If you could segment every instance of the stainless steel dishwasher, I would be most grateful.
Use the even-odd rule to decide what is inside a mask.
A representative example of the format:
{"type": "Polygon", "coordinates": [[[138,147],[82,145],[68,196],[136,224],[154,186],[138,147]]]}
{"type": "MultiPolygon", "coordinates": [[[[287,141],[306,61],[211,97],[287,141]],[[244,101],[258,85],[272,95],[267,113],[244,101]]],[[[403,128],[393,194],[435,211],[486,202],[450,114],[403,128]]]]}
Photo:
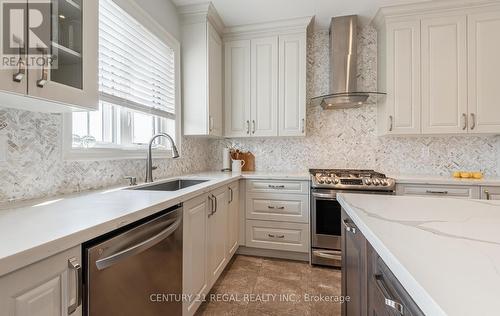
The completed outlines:
{"type": "Polygon", "coordinates": [[[84,244],[84,255],[86,267],[84,271],[85,304],[84,313],[89,316],[116,315],[124,316],[149,315],[153,316],[168,315],[182,315],[182,304],[180,297],[182,290],[182,209],[180,205],[161,212],[150,217],[84,244]]]}

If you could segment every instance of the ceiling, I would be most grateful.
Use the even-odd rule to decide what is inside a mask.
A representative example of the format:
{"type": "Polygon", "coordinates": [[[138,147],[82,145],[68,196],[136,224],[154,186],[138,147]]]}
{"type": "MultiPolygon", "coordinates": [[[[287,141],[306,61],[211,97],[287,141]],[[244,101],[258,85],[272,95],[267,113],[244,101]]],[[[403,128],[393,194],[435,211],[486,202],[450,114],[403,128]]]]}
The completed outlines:
{"type": "MultiPolygon", "coordinates": [[[[332,16],[337,16],[355,14],[360,16],[361,23],[367,23],[373,17],[380,6],[412,2],[422,2],[428,0],[319,0],[211,0],[224,22],[226,26],[240,25],[287,19],[296,17],[315,16],[316,27],[327,28],[332,16]]],[[[172,0],[176,6],[208,2],[197,0],[172,0]]]]}

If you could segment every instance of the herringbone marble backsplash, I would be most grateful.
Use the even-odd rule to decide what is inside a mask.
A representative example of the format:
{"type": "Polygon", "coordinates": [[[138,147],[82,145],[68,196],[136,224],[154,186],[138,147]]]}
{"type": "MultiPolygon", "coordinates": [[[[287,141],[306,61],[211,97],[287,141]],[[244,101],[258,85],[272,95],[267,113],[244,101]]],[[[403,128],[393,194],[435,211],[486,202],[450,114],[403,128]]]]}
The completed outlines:
{"type": "MultiPolygon", "coordinates": [[[[156,164],[160,167],[154,172],[157,178],[172,176],[206,170],[216,170],[221,168],[221,147],[230,144],[255,152],[257,170],[288,171],[305,171],[311,167],[340,168],[371,168],[388,173],[446,174],[455,169],[482,170],[487,174],[500,176],[500,138],[463,136],[443,137],[376,137],[376,104],[354,109],[324,111],[317,107],[309,107],[307,112],[307,138],[270,138],[210,140],[183,137],[182,142],[182,157],[176,160],[160,158],[156,164]]],[[[136,176],[141,182],[144,177],[145,159],[97,161],[63,161],[62,156],[62,116],[55,114],[46,114],[6,109],[0,109],[0,139],[3,134],[8,140],[7,162],[0,162],[0,203],[12,200],[22,200],[105,187],[124,182],[123,177],[127,175],[136,176]]],[[[308,59],[308,97],[328,92],[328,31],[319,31],[312,35],[309,42],[308,59]]],[[[376,36],[373,28],[366,28],[359,33],[358,84],[369,91],[376,89],[376,36]]]]}

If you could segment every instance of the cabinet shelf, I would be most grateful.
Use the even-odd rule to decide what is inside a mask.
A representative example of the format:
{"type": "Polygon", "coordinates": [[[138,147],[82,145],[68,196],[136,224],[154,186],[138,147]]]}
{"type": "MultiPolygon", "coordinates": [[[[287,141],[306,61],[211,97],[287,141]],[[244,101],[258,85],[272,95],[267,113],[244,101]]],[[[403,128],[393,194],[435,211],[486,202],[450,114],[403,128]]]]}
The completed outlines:
{"type": "Polygon", "coordinates": [[[67,65],[72,64],[76,64],[81,62],[82,55],[79,53],[66,47],[55,42],[52,42],[52,44],[54,51],[57,51],[58,61],[60,63],[67,65]]]}
{"type": "Polygon", "coordinates": [[[81,9],[81,5],[77,2],[72,0],[61,0],[63,1],[58,1],[58,14],[63,16],[67,19],[80,18],[82,13],[81,9]]]}

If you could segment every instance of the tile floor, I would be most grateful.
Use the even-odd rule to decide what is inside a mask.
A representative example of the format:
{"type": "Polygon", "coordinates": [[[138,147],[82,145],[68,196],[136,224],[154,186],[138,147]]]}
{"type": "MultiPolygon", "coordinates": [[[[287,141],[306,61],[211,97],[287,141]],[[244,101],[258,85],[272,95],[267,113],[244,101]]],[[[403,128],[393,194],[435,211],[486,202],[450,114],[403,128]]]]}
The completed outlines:
{"type": "Polygon", "coordinates": [[[340,315],[340,302],[318,302],[306,301],[306,295],[317,298],[321,295],[330,297],[334,299],[341,295],[341,274],[340,270],[311,266],[307,262],[302,262],[256,257],[237,255],[227,267],[211,291],[206,301],[200,307],[196,315],[235,315],[239,316],[268,315],[340,315]]]}

